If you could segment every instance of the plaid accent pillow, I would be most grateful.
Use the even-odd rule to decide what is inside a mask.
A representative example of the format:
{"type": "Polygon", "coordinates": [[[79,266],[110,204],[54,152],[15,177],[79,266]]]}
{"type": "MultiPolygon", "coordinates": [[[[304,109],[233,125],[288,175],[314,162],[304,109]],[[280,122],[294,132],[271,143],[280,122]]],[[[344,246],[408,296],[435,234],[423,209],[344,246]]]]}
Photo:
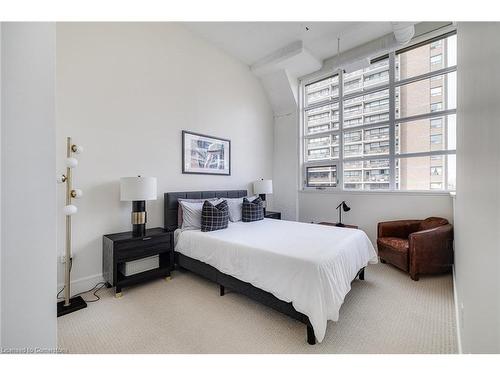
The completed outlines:
{"type": "Polygon", "coordinates": [[[262,220],[264,219],[264,211],[262,198],[258,197],[251,202],[245,198],[243,199],[242,212],[242,222],[250,222],[262,220]]]}
{"type": "Polygon", "coordinates": [[[218,204],[214,206],[211,202],[205,201],[202,208],[201,225],[201,231],[206,232],[224,229],[228,227],[229,215],[229,210],[228,205],[226,200],[224,200],[218,204]]]}

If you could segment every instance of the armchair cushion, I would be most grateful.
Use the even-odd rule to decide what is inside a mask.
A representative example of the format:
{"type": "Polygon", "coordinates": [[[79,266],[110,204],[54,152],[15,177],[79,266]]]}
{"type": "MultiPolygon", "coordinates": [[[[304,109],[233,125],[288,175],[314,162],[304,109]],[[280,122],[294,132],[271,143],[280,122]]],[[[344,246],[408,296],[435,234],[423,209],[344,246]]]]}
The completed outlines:
{"type": "Polygon", "coordinates": [[[378,251],[380,258],[389,263],[392,264],[405,271],[408,271],[409,261],[408,262],[409,248],[409,240],[407,239],[396,237],[380,237],[377,239],[378,251]]]}
{"type": "Polygon", "coordinates": [[[431,217],[424,219],[420,224],[420,231],[437,228],[438,227],[443,226],[448,224],[448,222],[446,219],[437,217],[431,217]]]}
{"type": "Polygon", "coordinates": [[[409,248],[409,240],[407,239],[398,238],[394,237],[384,237],[378,239],[379,245],[381,244],[385,246],[389,247],[396,251],[401,252],[408,252],[409,248]]]}

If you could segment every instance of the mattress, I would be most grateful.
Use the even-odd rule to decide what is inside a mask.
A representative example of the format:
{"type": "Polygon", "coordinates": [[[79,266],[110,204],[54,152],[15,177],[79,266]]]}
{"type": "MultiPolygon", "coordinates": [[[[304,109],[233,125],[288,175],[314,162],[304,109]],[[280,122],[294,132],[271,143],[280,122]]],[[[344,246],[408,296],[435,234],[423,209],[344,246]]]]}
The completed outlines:
{"type": "Polygon", "coordinates": [[[198,230],[177,231],[175,237],[175,251],[213,266],[222,272],[271,293],[278,298],[286,302],[290,302],[297,311],[308,316],[315,333],[316,339],[321,343],[325,334],[328,320],[338,321],[340,308],[351,287],[351,282],[356,276],[358,271],[369,263],[377,263],[377,254],[371,242],[363,231],[356,229],[344,228],[272,219],[265,219],[261,221],[247,223],[241,222],[230,223],[227,229],[211,232],[202,232],[198,230]]]}

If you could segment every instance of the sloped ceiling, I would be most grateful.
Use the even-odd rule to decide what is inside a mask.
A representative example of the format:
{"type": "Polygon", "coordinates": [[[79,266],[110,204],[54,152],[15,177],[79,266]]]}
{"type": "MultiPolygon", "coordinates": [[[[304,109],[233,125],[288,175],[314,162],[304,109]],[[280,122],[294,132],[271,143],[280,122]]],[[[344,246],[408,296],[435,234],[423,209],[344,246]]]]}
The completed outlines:
{"type": "Polygon", "coordinates": [[[202,38],[252,68],[253,73],[258,76],[261,80],[273,109],[275,116],[287,115],[296,111],[297,107],[297,77],[319,70],[324,60],[336,55],[338,51],[337,37],[341,39],[340,46],[340,53],[392,32],[391,22],[188,22],[183,25],[202,38]]]}
{"type": "Polygon", "coordinates": [[[337,38],[341,37],[341,51],[344,51],[384,35],[392,31],[391,22],[188,22],[183,25],[198,35],[250,66],[277,50],[298,40],[302,41],[304,46],[313,56],[321,61],[337,54],[337,38]]]}

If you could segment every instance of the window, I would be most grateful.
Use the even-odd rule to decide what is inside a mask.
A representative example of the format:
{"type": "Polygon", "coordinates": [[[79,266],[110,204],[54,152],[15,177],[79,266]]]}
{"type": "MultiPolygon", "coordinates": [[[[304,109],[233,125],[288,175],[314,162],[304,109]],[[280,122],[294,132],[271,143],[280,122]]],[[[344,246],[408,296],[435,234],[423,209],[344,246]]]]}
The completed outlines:
{"type": "Polygon", "coordinates": [[[442,96],[430,96],[431,79],[427,79],[417,80],[407,84],[400,85],[395,88],[396,96],[396,108],[400,110],[396,113],[396,118],[402,118],[420,115],[428,114],[429,111],[434,112],[443,110],[456,109],[456,94],[452,94],[456,91],[456,72],[452,72],[445,75],[440,75],[443,79],[443,84],[441,90],[442,96]]]}
{"type": "Polygon", "coordinates": [[[308,105],[328,100],[338,96],[339,92],[338,80],[338,76],[333,76],[310,84],[306,86],[306,102],[308,105]]]}
{"type": "Polygon", "coordinates": [[[435,134],[430,136],[430,140],[431,144],[441,144],[442,142],[442,135],[440,134],[435,134]]]}
{"type": "Polygon", "coordinates": [[[441,176],[442,174],[442,167],[431,167],[431,176],[441,176]]]}
{"type": "Polygon", "coordinates": [[[434,118],[436,119],[431,119],[430,122],[431,129],[440,129],[442,128],[442,124],[443,120],[442,118],[434,118]]]}
{"type": "Polygon", "coordinates": [[[448,34],[441,37],[396,51],[373,61],[369,67],[353,72],[333,71],[325,78],[311,82],[301,82],[301,98],[303,131],[302,135],[304,187],[355,190],[448,190],[455,189],[456,114],[456,34],[448,34]]]}
{"type": "Polygon", "coordinates": [[[442,55],[440,54],[438,55],[431,56],[430,61],[431,65],[441,65],[442,61],[442,55]]]}
{"type": "Polygon", "coordinates": [[[441,96],[442,94],[442,87],[440,86],[436,87],[431,88],[431,96],[441,96]]]}
{"type": "Polygon", "coordinates": [[[339,117],[338,102],[337,104],[315,107],[305,112],[305,118],[306,130],[307,134],[311,134],[324,132],[332,130],[339,130],[339,117]]]}
{"type": "MultiPolygon", "coordinates": [[[[402,80],[415,77],[445,68],[453,68],[457,65],[456,58],[456,51],[457,41],[456,33],[437,40],[433,40],[429,43],[423,43],[416,46],[412,46],[396,52],[395,57],[395,80],[402,80]]],[[[437,81],[439,78],[435,78],[437,81]]]]}
{"type": "Polygon", "coordinates": [[[445,117],[425,118],[412,121],[407,121],[396,124],[395,153],[400,154],[428,153],[432,151],[438,151],[451,152],[456,148],[453,142],[442,143],[443,131],[443,124],[446,124],[446,128],[450,136],[450,141],[452,137],[453,139],[456,132],[456,115],[453,114],[445,117]]]}
{"type": "Polygon", "coordinates": [[[431,103],[431,112],[435,112],[440,111],[443,109],[442,102],[438,102],[436,103],[431,103]]]}
{"type": "Polygon", "coordinates": [[[323,166],[319,167],[307,167],[307,179],[309,187],[317,187],[322,188],[331,187],[335,187],[337,182],[337,175],[335,166],[323,166]]]}
{"type": "Polygon", "coordinates": [[[442,40],[440,40],[430,43],[430,49],[432,50],[436,49],[441,48],[442,44],[442,40]]]}

